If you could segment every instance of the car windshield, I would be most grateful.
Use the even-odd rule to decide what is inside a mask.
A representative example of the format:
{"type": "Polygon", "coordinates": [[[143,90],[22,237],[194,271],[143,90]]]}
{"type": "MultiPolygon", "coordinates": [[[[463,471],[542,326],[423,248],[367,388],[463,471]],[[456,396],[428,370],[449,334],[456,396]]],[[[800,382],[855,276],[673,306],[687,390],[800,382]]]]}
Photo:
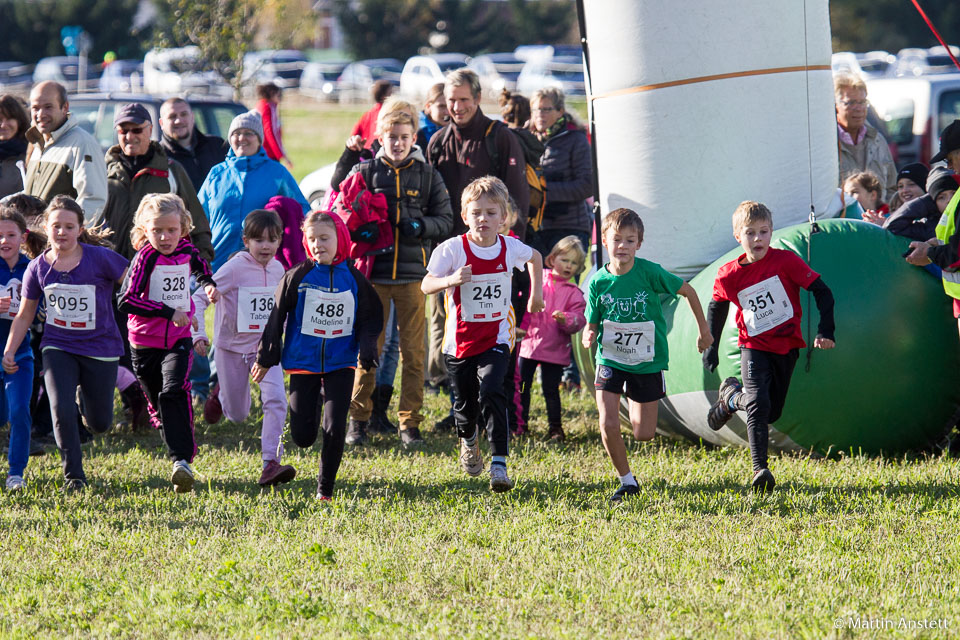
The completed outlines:
{"type": "Polygon", "coordinates": [[[168,63],[171,70],[180,73],[198,72],[203,70],[203,66],[198,58],[186,57],[184,58],[180,58],[170,59],[168,63]]]}
{"type": "Polygon", "coordinates": [[[910,143],[913,137],[912,127],[914,116],[914,102],[906,98],[896,98],[876,107],[878,114],[886,126],[887,140],[898,145],[910,143]]]}
{"type": "Polygon", "coordinates": [[[444,73],[451,70],[459,69],[465,66],[465,64],[463,61],[455,60],[453,61],[438,62],[439,69],[444,73]]]}
{"type": "Polygon", "coordinates": [[[566,81],[579,82],[583,82],[584,78],[584,74],[582,62],[578,59],[571,56],[553,58],[546,66],[547,72],[553,77],[566,81]]]}
{"type": "MultiPolygon", "coordinates": [[[[79,77],[79,64],[69,63],[60,65],[60,69],[66,81],[76,81],[79,77]]],[[[86,72],[86,79],[92,79],[98,77],[96,67],[96,65],[88,65],[86,72]]]]}
{"type": "Polygon", "coordinates": [[[938,131],[942,131],[948,125],[952,123],[955,119],[960,118],[960,90],[950,90],[941,94],[940,98],[938,131]]]}
{"type": "Polygon", "coordinates": [[[394,79],[399,80],[399,77],[402,71],[402,67],[391,63],[392,64],[378,64],[370,67],[370,72],[374,79],[394,79]]]}

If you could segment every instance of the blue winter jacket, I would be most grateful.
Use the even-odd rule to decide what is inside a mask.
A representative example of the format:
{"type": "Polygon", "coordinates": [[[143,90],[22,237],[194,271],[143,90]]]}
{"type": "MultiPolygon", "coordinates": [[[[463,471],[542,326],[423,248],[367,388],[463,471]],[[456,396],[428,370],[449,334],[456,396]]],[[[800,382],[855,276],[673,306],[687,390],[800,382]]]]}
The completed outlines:
{"type": "MultiPolygon", "coordinates": [[[[0,259],[0,297],[19,297],[21,287],[26,269],[30,262],[26,255],[20,254],[17,264],[11,270],[5,260],[0,259]],[[10,291],[15,287],[16,291],[10,291]]],[[[25,357],[33,358],[29,333],[22,341],[15,354],[15,361],[25,357]]],[[[13,317],[5,312],[0,319],[0,336],[5,342],[10,330],[13,317]]]]}
{"type": "Polygon", "coordinates": [[[325,373],[344,368],[357,366],[358,361],[375,361],[377,354],[377,341],[383,325],[383,309],[379,297],[367,279],[346,261],[333,265],[322,265],[308,259],[286,272],[278,285],[275,295],[275,304],[264,330],[258,350],[257,363],[266,368],[281,363],[284,370],[292,372],[325,373]],[[354,322],[351,336],[325,338],[301,333],[304,312],[314,313],[313,309],[305,309],[306,292],[311,289],[333,293],[350,292],[354,303],[354,322]]]}
{"type": "Polygon", "coordinates": [[[304,213],[309,212],[309,206],[294,178],[284,166],[268,157],[262,146],[253,156],[238,157],[231,148],[223,162],[213,167],[201,187],[198,196],[209,220],[215,256],[211,263],[212,271],[216,271],[236,252],[243,248],[242,227],[244,219],[251,211],[264,208],[270,198],[280,195],[295,199],[302,206],[304,213]]]}

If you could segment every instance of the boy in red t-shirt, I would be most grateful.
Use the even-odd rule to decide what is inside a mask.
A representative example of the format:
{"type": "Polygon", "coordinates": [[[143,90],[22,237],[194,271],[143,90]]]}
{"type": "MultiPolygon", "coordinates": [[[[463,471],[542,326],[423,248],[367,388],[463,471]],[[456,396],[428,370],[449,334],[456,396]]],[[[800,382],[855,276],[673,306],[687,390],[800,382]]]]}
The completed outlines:
{"type": "MultiPolygon", "coordinates": [[[[719,268],[707,316],[712,335],[719,336],[726,321],[730,301],[735,303],[743,385],[733,376],[724,380],[719,391],[719,399],[708,412],[708,425],[718,431],[738,409],[746,411],[749,442],[754,472],[752,486],[756,492],[771,492],[776,483],[767,463],[768,425],[780,417],[799,350],[806,346],[801,333],[802,310],[798,290],[803,287],[814,295],[820,318],[814,348],[831,349],[835,346],[834,337],[833,296],[826,284],[800,257],[790,251],[769,248],[772,231],[772,215],[766,205],[746,200],[733,213],[734,236],[744,250],[744,254],[719,268]]],[[[712,373],[718,365],[717,340],[703,355],[704,366],[712,373]]]]}

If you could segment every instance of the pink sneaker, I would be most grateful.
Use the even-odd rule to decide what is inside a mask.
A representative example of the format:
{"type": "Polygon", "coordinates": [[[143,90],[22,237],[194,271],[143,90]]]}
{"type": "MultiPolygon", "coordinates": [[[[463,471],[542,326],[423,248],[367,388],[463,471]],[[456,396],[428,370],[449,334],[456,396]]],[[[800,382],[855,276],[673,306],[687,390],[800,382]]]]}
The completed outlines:
{"type": "Polygon", "coordinates": [[[296,475],[296,469],[289,465],[282,465],[275,460],[269,460],[263,470],[260,478],[258,484],[263,487],[286,483],[292,480],[296,475]]]}
{"type": "Polygon", "coordinates": [[[223,413],[222,405],[219,399],[219,383],[212,388],[208,397],[204,404],[203,411],[203,419],[209,424],[216,424],[221,420],[223,413]]]}

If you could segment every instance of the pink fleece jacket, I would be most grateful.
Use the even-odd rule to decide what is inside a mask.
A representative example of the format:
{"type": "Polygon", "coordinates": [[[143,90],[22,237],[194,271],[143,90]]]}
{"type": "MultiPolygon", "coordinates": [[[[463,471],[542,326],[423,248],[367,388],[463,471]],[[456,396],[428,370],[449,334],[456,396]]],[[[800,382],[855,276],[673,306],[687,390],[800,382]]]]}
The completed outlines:
{"type": "MultiPolygon", "coordinates": [[[[221,297],[215,308],[215,335],[213,343],[217,348],[243,354],[255,353],[262,333],[247,332],[241,333],[237,331],[237,312],[239,288],[244,287],[269,287],[276,288],[284,273],[284,266],[275,258],[264,268],[248,251],[241,251],[228,260],[216,273],[215,278],[221,297]]],[[[194,342],[201,338],[209,340],[202,320],[204,312],[209,303],[203,291],[199,289],[192,297],[200,323],[198,329],[192,332],[194,342]]]]}
{"type": "Polygon", "coordinates": [[[544,310],[539,313],[526,313],[520,327],[528,331],[520,344],[520,357],[549,363],[565,365],[571,362],[571,336],[579,331],[585,324],[585,300],[582,292],[576,284],[560,279],[550,271],[545,274],[543,286],[544,310]],[[567,323],[562,326],[552,315],[557,311],[563,312],[567,323]]]}

